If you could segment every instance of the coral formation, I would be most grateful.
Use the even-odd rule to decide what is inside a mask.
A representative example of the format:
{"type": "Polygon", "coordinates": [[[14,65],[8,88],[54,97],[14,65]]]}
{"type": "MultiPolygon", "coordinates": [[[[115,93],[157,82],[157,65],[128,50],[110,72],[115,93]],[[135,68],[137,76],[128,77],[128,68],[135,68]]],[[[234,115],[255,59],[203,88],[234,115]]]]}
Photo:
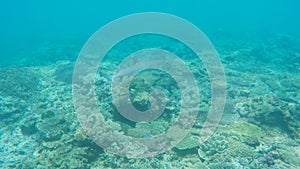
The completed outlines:
{"type": "MultiPolygon", "coordinates": [[[[225,66],[225,70],[227,77],[227,103],[222,120],[217,129],[209,139],[202,143],[198,141],[202,134],[203,124],[210,106],[210,99],[209,80],[204,66],[198,63],[198,59],[190,59],[188,55],[181,57],[186,61],[196,78],[200,88],[201,99],[199,115],[194,126],[183,139],[171,150],[150,158],[132,159],[110,154],[93,142],[81,127],[74,111],[72,100],[71,82],[72,68],[74,63],[66,61],[47,66],[38,67],[0,67],[0,74],[0,168],[131,168],[135,169],[146,168],[180,168],[184,169],[197,168],[247,168],[251,169],[260,168],[300,168],[300,153],[299,135],[300,123],[299,64],[299,51],[296,51],[298,45],[288,45],[294,43],[290,37],[280,36],[262,45],[252,44],[228,49],[222,45],[220,54],[225,66]],[[290,57],[289,65],[281,63],[286,57],[290,57]]],[[[145,71],[135,78],[130,87],[131,100],[134,106],[143,110],[149,108],[149,92],[156,87],[163,88],[168,100],[166,109],[161,117],[150,123],[135,123],[126,119],[119,114],[112,103],[111,90],[110,86],[112,70],[121,61],[114,59],[104,62],[95,79],[95,94],[98,102],[98,106],[107,124],[114,130],[128,136],[145,139],[165,133],[176,121],[179,114],[180,91],[172,78],[159,71],[152,74],[145,71]]],[[[168,137],[175,139],[182,135],[176,127],[169,133],[168,137]]],[[[109,55],[120,55],[124,57],[133,50],[126,48],[126,52],[110,51],[109,55]]],[[[174,44],[177,54],[185,54],[187,49],[181,50],[182,46],[174,44]]],[[[133,145],[126,143],[118,146],[130,149],[133,145]]],[[[145,150],[140,149],[140,154],[145,150]]]]}

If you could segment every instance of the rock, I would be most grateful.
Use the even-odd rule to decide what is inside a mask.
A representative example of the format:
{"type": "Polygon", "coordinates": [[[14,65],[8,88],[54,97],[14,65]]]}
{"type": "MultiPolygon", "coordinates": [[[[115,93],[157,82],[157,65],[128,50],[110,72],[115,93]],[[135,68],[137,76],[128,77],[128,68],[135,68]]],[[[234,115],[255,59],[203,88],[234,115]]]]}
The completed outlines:
{"type": "Polygon", "coordinates": [[[55,72],[55,79],[62,82],[69,84],[73,83],[72,82],[74,67],[74,63],[64,63],[66,64],[62,64],[58,66],[55,72]]]}
{"type": "Polygon", "coordinates": [[[289,164],[298,168],[300,167],[300,154],[299,150],[300,150],[299,146],[297,147],[291,147],[283,146],[278,150],[280,155],[280,156],[282,160],[288,164],[289,164]]]}
{"type": "Polygon", "coordinates": [[[23,135],[31,135],[36,133],[37,132],[36,123],[34,122],[31,124],[21,125],[21,131],[23,135]]]}
{"type": "Polygon", "coordinates": [[[250,95],[250,91],[248,90],[241,90],[240,93],[241,96],[245,97],[249,97],[250,95]]]}

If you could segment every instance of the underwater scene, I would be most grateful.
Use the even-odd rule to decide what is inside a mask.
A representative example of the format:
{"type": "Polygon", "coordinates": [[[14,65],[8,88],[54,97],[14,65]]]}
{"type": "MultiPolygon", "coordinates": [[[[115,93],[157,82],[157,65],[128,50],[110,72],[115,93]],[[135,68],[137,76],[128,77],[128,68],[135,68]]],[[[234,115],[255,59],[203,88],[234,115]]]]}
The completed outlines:
{"type": "Polygon", "coordinates": [[[7,169],[59,168],[64,169],[249,169],[300,169],[300,1],[290,0],[241,1],[237,0],[185,1],[176,0],[172,1],[145,0],[137,1],[43,1],[31,0],[27,1],[1,0],[0,6],[0,168],[7,169]]]}

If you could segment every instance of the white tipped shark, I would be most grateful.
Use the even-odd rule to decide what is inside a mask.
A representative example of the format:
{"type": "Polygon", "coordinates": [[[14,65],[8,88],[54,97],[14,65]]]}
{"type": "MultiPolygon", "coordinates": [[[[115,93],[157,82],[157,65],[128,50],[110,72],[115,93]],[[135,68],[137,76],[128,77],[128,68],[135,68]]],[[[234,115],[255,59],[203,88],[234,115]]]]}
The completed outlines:
{"type": "Polygon", "coordinates": [[[140,62],[127,67],[128,68],[122,69],[118,69],[114,74],[111,79],[123,77],[128,76],[132,74],[135,74],[141,71],[146,69],[153,68],[157,67],[157,65],[162,64],[167,62],[160,60],[153,60],[155,61],[145,62],[140,62]]]}

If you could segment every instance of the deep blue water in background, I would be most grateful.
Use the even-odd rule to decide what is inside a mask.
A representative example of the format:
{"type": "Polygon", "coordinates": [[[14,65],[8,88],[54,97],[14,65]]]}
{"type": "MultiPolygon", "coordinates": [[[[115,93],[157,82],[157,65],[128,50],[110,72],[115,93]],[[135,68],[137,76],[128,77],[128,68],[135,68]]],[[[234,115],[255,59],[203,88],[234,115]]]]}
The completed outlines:
{"type": "Polygon", "coordinates": [[[218,47],[218,39],[243,39],[248,41],[267,38],[276,34],[287,34],[299,40],[300,31],[300,10],[299,12],[300,1],[294,0],[270,0],[262,1],[258,0],[246,1],[234,0],[228,1],[222,0],[200,1],[195,0],[185,1],[176,0],[170,1],[149,0],[133,1],[64,1],[55,0],[49,1],[43,1],[31,0],[27,1],[7,0],[1,0],[0,5],[0,65],[7,65],[48,64],[61,59],[75,60],[81,47],[89,37],[100,27],[113,20],[126,15],[139,12],[161,12],[170,13],[186,19],[198,26],[218,47]],[[56,49],[51,49],[45,50],[44,46],[52,46],[48,44],[55,44],[61,51],[57,53],[56,49]],[[39,61],[33,62],[29,59],[24,59],[24,57],[32,57],[39,61]],[[74,53],[66,52],[72,49],[74,53]],[[65,56],[61,56],[63,52],[65,56]]]}

